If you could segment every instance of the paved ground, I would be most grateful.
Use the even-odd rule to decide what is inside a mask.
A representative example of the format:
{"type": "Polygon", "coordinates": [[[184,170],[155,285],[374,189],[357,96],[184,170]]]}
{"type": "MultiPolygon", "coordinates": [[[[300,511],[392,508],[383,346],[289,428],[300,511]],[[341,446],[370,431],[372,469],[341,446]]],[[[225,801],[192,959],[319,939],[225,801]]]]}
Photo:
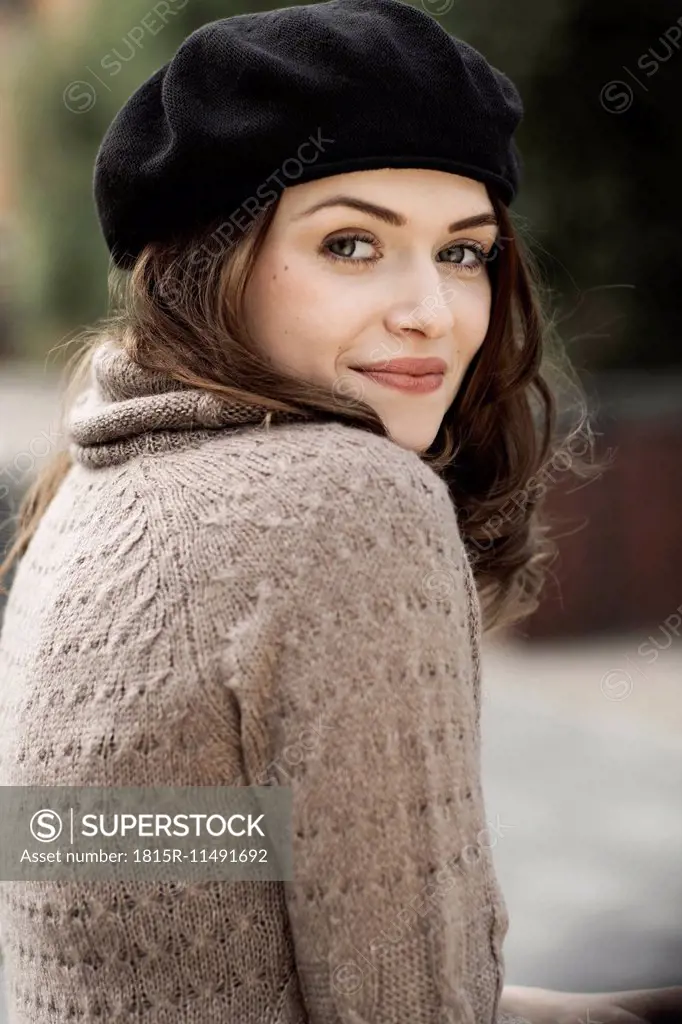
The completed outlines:
{"type": "Polygon", "coordinates": [[[0,367],[0,466],[5,467],[8,463],[14,474],[29,467],[32,453],[37,457],[47,448],[47,440],[42,448],[37,442],[44,431],[50,440],[52,449],[56,442],[55,432],[58,424],[59,407],[54,374],[37,366],[28,368],[18,365],[2,363],[0,367]],[[12,469],[11,462],[18,456],[17,468],[12,469]]]}
{"type": "Polygon", "coordinates": [[[635,653],[645,636],[587,646],[487,650],[485,659],[486,689],[483,718],[484,780],[488,820],[511,825],[494,844],[493,855],[510,914],[510,927],[505,949],[508,982],[570,990],[603,990],[682,985],[682,642],[660,653],[655,664],[644,663],[635,653]],[[633,689],[624,674],[629,670],[633,689]]]}

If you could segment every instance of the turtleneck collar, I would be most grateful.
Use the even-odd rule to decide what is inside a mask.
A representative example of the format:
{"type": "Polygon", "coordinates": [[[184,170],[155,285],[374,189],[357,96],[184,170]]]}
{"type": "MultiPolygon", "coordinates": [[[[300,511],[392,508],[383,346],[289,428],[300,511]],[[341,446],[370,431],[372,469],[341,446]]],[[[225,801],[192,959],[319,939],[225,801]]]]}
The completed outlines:
{"type": "MultiPolygon", "coordinates": [[[[108,338],[99,343],[92,355],[88,387],[76,400],[67,417],[66,431],[70,454],[76,462],[93,467],[117,464],[144,452],[149,453],[184,447],[214,435],[216,430],[259,424],[265,420],[266,412],[262,407],[221,399],[206,390],[190,387],[160,373],[151,373],[135,363],[115,339],[108,338]]],[[[288,414],[277,413],[278,420],[296,418],[288,414]]]]}

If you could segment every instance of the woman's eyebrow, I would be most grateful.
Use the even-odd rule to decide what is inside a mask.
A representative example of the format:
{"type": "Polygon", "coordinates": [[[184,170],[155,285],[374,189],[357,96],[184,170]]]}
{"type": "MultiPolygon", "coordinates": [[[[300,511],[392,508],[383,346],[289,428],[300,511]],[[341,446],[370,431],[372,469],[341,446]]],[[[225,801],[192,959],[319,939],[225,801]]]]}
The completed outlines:
{"type": "MultiPolygon", "coordinates": [[[[408,222],[406,217],[388,208],[350,196],[337,195],[315,204],[292,219],[297,220],[310,215],[321,209],[334,206],[344,206],[361,211],[392,225],[398,227],[406,226],[408,222]]],[[[498,223],[494,210],[490,209],[450,224],[447,229],[448,233],[464,229],[490,225],[497,227],[498,223]]]]}

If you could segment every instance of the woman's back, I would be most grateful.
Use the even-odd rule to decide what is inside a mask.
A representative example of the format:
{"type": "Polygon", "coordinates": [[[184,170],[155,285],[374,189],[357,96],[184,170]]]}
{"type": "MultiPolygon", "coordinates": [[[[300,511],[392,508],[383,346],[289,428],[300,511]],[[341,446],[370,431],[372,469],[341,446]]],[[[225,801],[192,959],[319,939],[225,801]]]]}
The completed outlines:
{"type": "Polygon", "coordinates": [[[15,577],[0,638],[0,786],[291,786],[294,882],[121,883],[3,882],[0,924],[14,1022],[91,1021],[282,1022],[492,1022],[503,979],[502,942],[509,922],[482,833],[486,826],[479,777],[479,619],[473,581],[446,486],[418,457],[382,437],[337,423],[286,423],[264,430],[259,418],[172,382],[147,378],[121,355],[95,358],[95,382],[71,421],[73,466],[43,517],[15,577]]]}

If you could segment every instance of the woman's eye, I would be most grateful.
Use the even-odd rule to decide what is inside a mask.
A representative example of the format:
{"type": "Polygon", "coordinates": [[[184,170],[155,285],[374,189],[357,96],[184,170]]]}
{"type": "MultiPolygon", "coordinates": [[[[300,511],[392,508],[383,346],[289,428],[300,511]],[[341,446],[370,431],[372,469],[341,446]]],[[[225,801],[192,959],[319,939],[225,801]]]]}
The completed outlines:
{"type": "Polygon", "coordinates": [[[350,235],[333,239],[325,244],[325,249],[335,258],[351,262],[356,260],[367,261],[373,258],[372,252],[376,247],[371,240],[354,235],[350,235]]]}
{"type": "Polygon", "coordinates": [[[475,246],[467,245],[454,245],[443,251],[446,253],[455,253],[455,259],[445,261],[470,269],[476,269],[484,263],[485,254],[483,250],[475,246]],[[469,257],[465,256],[468,252],[469,257]]]}

